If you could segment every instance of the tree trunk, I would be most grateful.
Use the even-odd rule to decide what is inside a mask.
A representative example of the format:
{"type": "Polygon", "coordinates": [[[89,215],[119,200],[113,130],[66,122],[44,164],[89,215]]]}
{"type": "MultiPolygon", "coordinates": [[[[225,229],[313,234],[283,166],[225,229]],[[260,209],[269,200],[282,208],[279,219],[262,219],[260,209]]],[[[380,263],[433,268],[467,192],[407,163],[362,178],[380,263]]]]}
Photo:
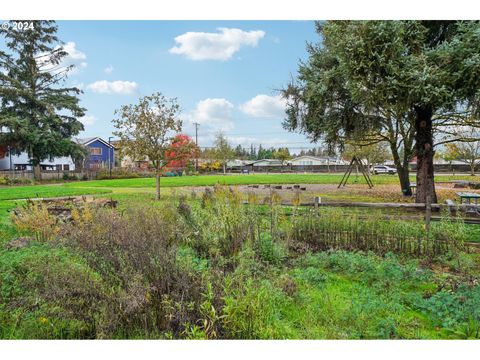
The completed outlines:
{"type": "Polygon", "coordinates": [[[476,166],[475,162],[473,162],[470,164],[471,172],[471,176],[475,176],[475,164],[476,166]]]}
{"type": "Polygon", "coordinates": [[[411,184],[410,182],[408,166],[407,164],[407,168],[405,168],[401,166],[397,167],[397,170],[403,195],[406,196],[412,196],[411,184]]]}
{"type": "Polygon", "coordinates": [[[223,174],[226,175],[226,165],[224,162],[223,167],[223,174]]]}
{"type": "Polygon", "coordinates": [[[437,203],[437,198],[435,190],[433,160],[434,156],[432,130],[432,118],[433,112],[431,107],[427,106],[419,106],[414,108],[416,113],[415,126],[416,133],[415,138],[416,143],[415,147],[417,159],[417,176],[416,180],[417,184],[416,201],[418,203],[425,203],[428,195],[430,195],[431,203],[437,203]]]}
{"type": "Polygon", "coordinates": [[[158,169],[156,172],[156,195],[155,200],[159,201],[160,199],[160,173],[158,169]]]}
{"type": "Polygon", "coordinates": [[[405,196],[412,196],[412,192],[411,187],[409,175],[409,156],[405,154],[405,152],[408,150],[404,149],[404,157],[403,162],[400,158],[397,147],[396,143],[390,143],[390,146],[393,157],[394,163],[397,170],[398,175],[401,187],[402,194],[405,196]]]}
{"type": "Polygon", "coordinates": [[[41,174],[41,169],[40,164],[38,164],[33,166],[33,171],[34,179],[38,181],[39,179],[40,181],[42,177],[41,174]]]}

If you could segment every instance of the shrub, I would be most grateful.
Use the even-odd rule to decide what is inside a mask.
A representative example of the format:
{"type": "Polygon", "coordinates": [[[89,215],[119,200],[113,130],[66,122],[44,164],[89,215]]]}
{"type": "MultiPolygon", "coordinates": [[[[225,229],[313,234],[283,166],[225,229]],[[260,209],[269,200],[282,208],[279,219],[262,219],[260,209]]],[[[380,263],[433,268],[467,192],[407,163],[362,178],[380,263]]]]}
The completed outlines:
{"type": "Polygon", "coordinates": [[[125,337],[131,336],[135,329],[141,329],[145,332],[153,334],[170,331],[177,336],[184,331],[185,323],[195,323],[198,315],[203,279],[193,270],[186,271],[184,262],[181,267],[177,260],[179,247],[183,237],[176,209],[169,206],[159,208],[145,208],[141,207],[127,210],[122,214],[112,210],[102,209],[95,212],[90,222],[74,222],[65,226],[60,233],[63,244],[76,250],[86,258],[91,267],[101,275],[116,291],[115,297],[109,299],[107,314],[99,332],[103,336],[110,336],[120,329],[125,337]]]}
{"type": "Polygon", "coordinates": [[[62,179],[66,181],[77,180],[79,179],[76,175],[72,174],[71,175],[68,173],[64,172],[62,178],[62,179]]]}
{"type": "Polygon", "coordinates": [[[0,185],[29,185],[33,184],[33,180],[26,178],[19,177],[19,178],[4,176],[6,177],[0,177],[0,185]]]}
{"type": "Polygon", "coordinates": [[[107,179],[122,179],[137,178],[141,177],[139,173],[131,171],[127,169],[123,168],[116,168],[111,170],[111,175],[109,170],[107,169],[101,169],[98,173],[97,172],[96,179],[100,180],[107,179]]]}
{"type": "Polygon", "coordinates": [[[12,220],[18,231],[22,232],[24,231],[29,232],[34,234],[37,241],[45,241],[52,240],[57,235],[60,230],[58,218],[50,214],[46,205],[38,202],[28,201],[25,205],[15,210],[12,215],[12,220]]]}
{"type": "Polygon", "coordinates": [[[183,206],[179,207],[187,228],[189,232],[187,237],[189,245],[193,247],[197,252],[199,256],[207,257],[211,258],[221,256],[225,258],[233,258],[241,250],[243,245],[247,242],[252,242],[257,238],[259,230],[259,218],[242,204],[242,199],[239,192],[231,188],[216,186],[213,191],[208,187],[202,196],[201,206],[195,206],[195,211],[186,211],[183,206]]]}

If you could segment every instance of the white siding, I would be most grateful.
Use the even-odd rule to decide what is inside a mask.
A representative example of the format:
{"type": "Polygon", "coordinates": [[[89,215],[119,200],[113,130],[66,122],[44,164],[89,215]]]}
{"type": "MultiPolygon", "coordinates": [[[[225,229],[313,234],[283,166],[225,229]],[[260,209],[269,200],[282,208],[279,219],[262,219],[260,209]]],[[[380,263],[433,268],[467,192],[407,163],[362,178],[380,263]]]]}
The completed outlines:
{"type": "MultiPolygon", "coordinates": [[[[75,165],[70,157],[56,157],[51,162],[48,158],[40,163],[43,165],[51,165],[55,166],[58,165],[62,165],[62,171],[63,169],[63,165],[68,165],[70,170],[75,170],[75,165]]],[[[15,165],[26,164],[30,162],[29,158],[26,152],[23,152],[19,155],[11,155],[11,162],[14,169],[15,169],[15,165]]],[[[3,159],[0,159],[0,170],[10,170],[10,155],[7,153],[3,159]]],[[[32,170],[32,166],[27,166],[27,170],[32,170]]]]}
{"type": "MultiPolygon", "coordinates": [[[[291,162],[292,165],[301,166],[321,165],[323,165],[327,164],[327,159],[318,158],[310,157],[297,157],[299,158],[292,159],[291,162]]],[[[330,164],[332,164],[331,161],[330,164]]]]}

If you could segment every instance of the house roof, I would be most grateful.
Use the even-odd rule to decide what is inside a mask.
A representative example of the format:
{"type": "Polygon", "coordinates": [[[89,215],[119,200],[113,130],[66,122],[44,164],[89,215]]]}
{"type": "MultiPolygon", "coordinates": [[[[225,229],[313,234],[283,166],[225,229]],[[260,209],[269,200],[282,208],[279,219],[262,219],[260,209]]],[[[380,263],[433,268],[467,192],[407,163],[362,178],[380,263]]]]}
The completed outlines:
{"type": "Polygon", "coordinates": [[[305,158],[317,160],[327,160],[327,158],[323,158],[307,155],[303,155],[298,157],[297,157],[290,160],[290,161],[294,161],[305,158]]]}
{"type": "Polygon", "coordinates": [[[335,158],[331,157],[319,157],[308,155],[304,155],[297,157],[290,160],[290,162],[305,158],[322,161],[327,161],[336,162],[340,160],[340,159],[335,158]]]}
{"type": "Polygon", "coordinates": [[[277,159],[262,159],[254,161],[250,164],[254,164],[262,162],[266,162],[273,163],[282,164],[282,161],[277,159]]]}
{"type": "Polygon", "coordinates": [[[105,145],[112,148],[115,147],[111,144],[99,137],[89,137],[87,138],[75,138],[75,141],[79,144],[86,146],[92,143],[97,140],[101,142],[105,145]]]}

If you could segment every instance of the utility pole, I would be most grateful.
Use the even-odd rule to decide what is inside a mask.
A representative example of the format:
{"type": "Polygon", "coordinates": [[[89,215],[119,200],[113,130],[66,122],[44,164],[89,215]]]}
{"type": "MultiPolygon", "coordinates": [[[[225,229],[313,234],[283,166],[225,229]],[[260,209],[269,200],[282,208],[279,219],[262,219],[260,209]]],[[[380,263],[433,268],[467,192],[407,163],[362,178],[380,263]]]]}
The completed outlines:
{"type": "MultiPolygon", "coordinates": [[[[196,122],[192,124],[196,125],[195,126],[195,142],[198,149],[198,127],[200,124],[196,122]]],[[[195,167],[195,171],[198,172],[198,153],[196,153],[195,167]]]]}
{"type": "Polygon", "coordinates": [[[109,137],[108,139],[109,147],[108,155],[109,157],[108,162],[109,160],[109,177],[111,180],[112,176],[112,150],[111,139],[113,139],[113,137],[109,137]]]}

